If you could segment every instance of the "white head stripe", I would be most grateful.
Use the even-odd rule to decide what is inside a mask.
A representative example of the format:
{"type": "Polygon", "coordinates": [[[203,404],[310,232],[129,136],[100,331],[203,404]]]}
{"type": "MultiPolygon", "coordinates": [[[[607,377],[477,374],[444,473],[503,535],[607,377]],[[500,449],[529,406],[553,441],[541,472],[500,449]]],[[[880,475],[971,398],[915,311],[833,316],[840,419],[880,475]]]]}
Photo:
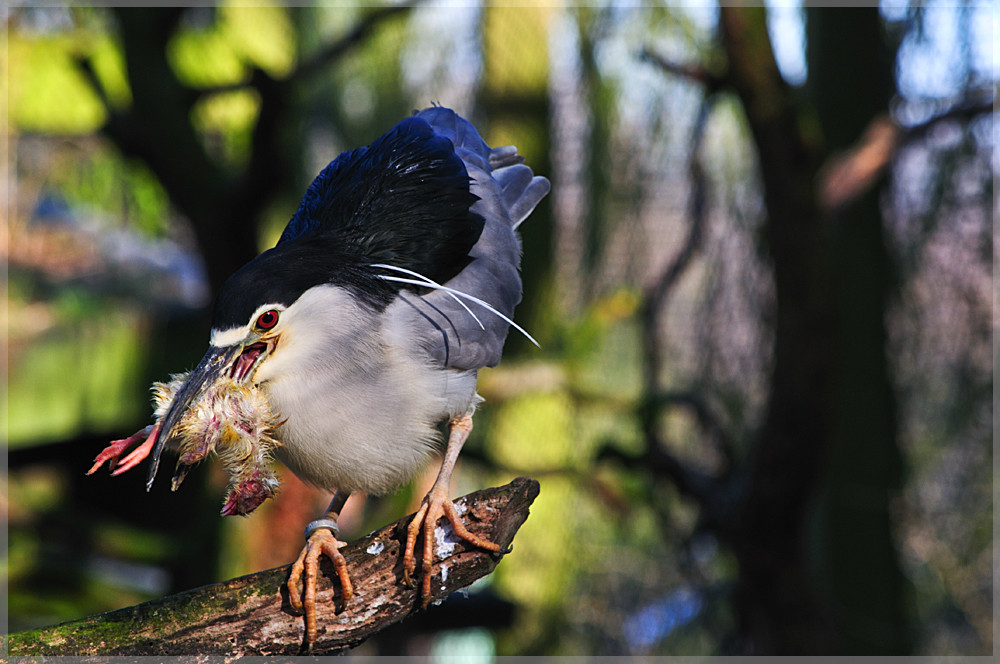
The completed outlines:
{"type": "Polygon", "coordinates": [[[249,331],[249,326],[235,327],[223,330],[213,329],[211,335],[210,342],[212,346],[219,347],[226,347],[234,345],[243,341],[246,337],[249,331]]]}

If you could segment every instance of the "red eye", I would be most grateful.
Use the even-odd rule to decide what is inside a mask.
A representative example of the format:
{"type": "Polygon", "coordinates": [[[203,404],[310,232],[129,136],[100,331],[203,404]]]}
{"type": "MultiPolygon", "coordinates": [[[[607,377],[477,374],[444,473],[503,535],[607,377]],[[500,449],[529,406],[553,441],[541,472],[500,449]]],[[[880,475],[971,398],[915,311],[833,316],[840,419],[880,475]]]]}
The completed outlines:
{"type": "Polygon", "coordinates": [[[279,312],[275,310],[268,310],[259,316],[256,322],[256,326],[258,329],[267,330],[273,328],[278,321],[279,316],[279,312]]]}

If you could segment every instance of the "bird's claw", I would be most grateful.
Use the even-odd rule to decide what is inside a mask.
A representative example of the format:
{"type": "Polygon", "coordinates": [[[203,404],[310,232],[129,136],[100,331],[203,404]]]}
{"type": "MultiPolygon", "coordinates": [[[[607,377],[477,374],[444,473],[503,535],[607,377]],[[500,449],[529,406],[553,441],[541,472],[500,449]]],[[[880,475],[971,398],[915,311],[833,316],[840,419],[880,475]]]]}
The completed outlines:
{"type": "Polygon", "coordinates": [[[310,651],[317,638],[316,599],[316,586],[320,568],[319,563],[320,556],[325,555],[332,560],[341,585],[341,599],[345,606],[353,596],[353,587],[347,569],[346,560],[339,549],[347,544],[338,540],[329,529],[319,529],[312,533],[297,560],[293,563],[287,584],[290,604],[295,611],[305,615],[305,650],[310,651]]]}
{"type": "Polygon", "coordinates": [[[417,537],[423,534],[423,547],[421,571],[422,579],[420,596],[422,608],[426,608],[431,598],[431,581],[433,570],[435,546],[435,530],[438,520],[442,517],[446,517],[451,525],[455,535],[475,546],[495,553],[501,551],[501,547],[497,544],[469,532],[463,523],[457,509],[445,490],[435,485],[424,499],[422,505],[409,524],[403,562],[403,581],[407,586],[413,587],[413,575],[416,570],[416,560],[414,554],[417,537]]]}
{"type": "Polygon", "coordinates": [[[154,424],[143,428],[127,438],[113,441],[103,450],[98,454],[92,467],[87,471],[87,475],[93,474],[107,461],[112,471],[112,476],[120,475],[135,466],[148,456],[156,442],[159,433],[160,425],[154,424]],[[141,440],[144,441],[124,458],[119,461],[119,456],[132,445],[141,440]]]}

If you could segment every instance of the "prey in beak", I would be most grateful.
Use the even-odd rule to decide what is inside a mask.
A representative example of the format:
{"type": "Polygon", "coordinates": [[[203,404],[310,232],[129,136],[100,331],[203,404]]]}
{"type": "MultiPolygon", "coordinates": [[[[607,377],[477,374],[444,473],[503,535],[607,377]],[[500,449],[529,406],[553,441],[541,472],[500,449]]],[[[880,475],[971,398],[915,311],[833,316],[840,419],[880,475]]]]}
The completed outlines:
{"type": "Polygon", "coordinates": [[[276,492],[278,481],[270,467],[271,452],[278,444],[273,435],[281,421],[271,410],[265,395],[252,381],[258,367],[274,348],[277,338],[264,339],[252,331],[244,341],[226,346],[212,345],[193,371],[188,374],[175,375],[170,382],[153,384],[156,423],[127,438],[115,441],[99,454],[88,474],[93,473],[107,460],[114,469],[112,474],[117,475],[133,467],[151,454],[151,462],[146,486],[149,491],[155,479],[163,449],[168,445],[180,454],[170,488],[176,491],[191,468],[214,451],[231,478],[222,515],[247,514],[276,492]],[[118,456],[141,439],[143,443],[118,463],[118,456]]]}
{"type": "MultiPolygon", "coordinates": [[[[238,371],[244,379],[249,370],[242,370],[239,362],[233,362],[241,358],[243,349],[242,344],[226,347],[211,346],[194,370],[188,375],[187,379],[173,396],[165,415],[160,421],[158,435],[152,451],[151,461],[146,486],[148,492],[151,488],[158,470],[159,460],[166,442],[174,437],[179,423],[193,404],[197,402],[208,386],[213,385],[238,371]]],[[[177,471],[181,479],[175,479],[172,487],[175,491],[187,470],[181,471],[180,462],[177,471]]],[[[259,353],[253,364],[259,362],[259,353]]]]}
{"type": "MultiPolygon", "coordinates": [[[[222,451],[236,443],[240,438],[265,433],[270,422],[251,411],[261,410],[260,400],[266,405],[266,400],[251,382],[257,368],[274,346],[276,339],[265,340],[253,332],[244,342],[222,347],[212,345],[178,390],[171,395],[171,387],[157,389],[158,419],[162,423],[152,455],[147,484],[148,491],[154,482],[163,448],[171,440],[177,439],[180,455],[171,487],[175,492],[191,467],[202,460],[212,451],[222,451]],[[168,407],[161,420],[162,405],[167,403],[168,407]]],[[[270,415],[270,409],[265,406],[264,411],[270,415]]]]}

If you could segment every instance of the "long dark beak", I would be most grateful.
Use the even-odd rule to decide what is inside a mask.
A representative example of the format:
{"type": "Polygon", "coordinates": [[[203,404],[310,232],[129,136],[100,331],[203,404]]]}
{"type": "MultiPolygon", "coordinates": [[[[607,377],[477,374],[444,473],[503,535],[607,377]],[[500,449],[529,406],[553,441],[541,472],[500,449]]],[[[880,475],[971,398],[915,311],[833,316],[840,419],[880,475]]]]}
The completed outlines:
{"type": "Polygon", "coordinates": [[[227,347],[210,347],[195,369],[191,373],[187,381],[177,393],[168,412],[161,425],[158,437],[151,455],[151,463],[146,488],[150,490],[155,478],[158,468],[160,456],[166,442],[171,438],[173,431],[192,402],[201,394],[205,387],[211,384],[227,370],[244,349],[242,343],[227,347]]]}

